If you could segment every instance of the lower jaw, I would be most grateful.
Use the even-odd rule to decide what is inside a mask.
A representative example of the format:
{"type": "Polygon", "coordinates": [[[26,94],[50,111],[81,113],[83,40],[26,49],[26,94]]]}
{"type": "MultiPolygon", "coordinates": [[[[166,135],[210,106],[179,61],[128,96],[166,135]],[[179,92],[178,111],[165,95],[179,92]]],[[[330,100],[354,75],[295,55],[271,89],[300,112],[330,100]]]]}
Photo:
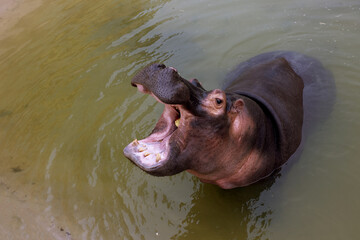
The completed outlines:
{"type": "Polygon", "coordinates": [[[165,163],[168,157],[169,141],[171,135],[160,141],[149,141],[149,139],[137,140],[136,139],[125,148],[124,151],[125,156],[135,163],[138,166],[144,170],[148,170],[160,167],[165,163]]]}
{"type": "MultiPolygon", "coordinates": [[[[165,119],[166,127],[159,131],[157,131],[146,138],[138,141],[136,139],[131,143],[124,149],[124,155],[134,163],[140,168],[149,173],[155,175],[163,175],[161,174],[154,174],[150,171],[155,171],[161,168],[169,160],[171,151],[170,140],[171,138],[178,129],[180,121],[180,116],[176,109],[173,106],[165,104],[165,108],[161,118],[165,119]]],[[[176,146],[174,150],[176,151],[177,147],[176,146]]]]}

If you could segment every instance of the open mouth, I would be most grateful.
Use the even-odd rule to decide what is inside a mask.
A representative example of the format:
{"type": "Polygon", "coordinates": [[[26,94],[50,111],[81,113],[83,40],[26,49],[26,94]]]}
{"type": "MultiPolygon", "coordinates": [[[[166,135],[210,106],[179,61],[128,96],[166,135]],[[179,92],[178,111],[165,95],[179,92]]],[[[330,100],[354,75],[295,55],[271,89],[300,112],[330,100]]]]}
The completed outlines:
{"type": "MultiPolygon", "coordinates": [[[[165,104],[164,110],[161,116],[152,132],[148,137],[141,140],[136,139],[127,146],[125,147],[124,152],[125,156],[135,163],[137,166],[146,171],[153,170],[162,166],[171,158],[171,151],[173,144],[176,133],[179,129],[181,122],[181,113],[182,109],[181,105],[175,105],[165,104]]],[[[142,85],[137,86],[140,91],[144,92],[142,85]]],[[[156,99],[161,102],[154,94],[150,93],[156,99]]]]}

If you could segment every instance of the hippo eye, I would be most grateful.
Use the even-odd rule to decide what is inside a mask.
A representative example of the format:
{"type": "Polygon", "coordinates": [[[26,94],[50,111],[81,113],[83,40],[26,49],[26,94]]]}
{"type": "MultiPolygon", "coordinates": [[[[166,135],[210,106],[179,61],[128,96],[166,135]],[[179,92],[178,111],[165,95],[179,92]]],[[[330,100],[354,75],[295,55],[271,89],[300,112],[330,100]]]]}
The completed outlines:
{"type": "Polygon", "coordinates": [[[217,104],[219,105],[224,101],[222,99],[216,98],[215,99],[217,104]]]}

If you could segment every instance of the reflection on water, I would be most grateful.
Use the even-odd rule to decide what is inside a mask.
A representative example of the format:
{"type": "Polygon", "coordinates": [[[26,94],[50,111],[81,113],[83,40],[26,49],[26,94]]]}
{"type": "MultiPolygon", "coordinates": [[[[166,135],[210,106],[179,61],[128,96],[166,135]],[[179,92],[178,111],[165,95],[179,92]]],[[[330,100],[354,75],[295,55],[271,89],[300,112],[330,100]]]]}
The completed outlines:
{"type": "Polygon", "coordinates": [[[229,190],[223,190],[217,187],[210,185],[202,185],[192,196],[192,201],[193,205],[187,215],[185,221],[180,225],[184,227],[185,231],[175,235],[172,239],[205,239],[210,237],[212,239],[260,239],[266,235],[266,231],[271,222],[272,216],[272,211],[265,203],[264,198],[260,196],[264,192],[271,193],[270,189],[276,178],[276,174],[266,180],[249,187],[229,190]]]}
{"type": "MultiPolygon", "coordinates": [[[[245,1],[179,1],[175,0],[163,1],[79,1],[44,2],[38,9],[20,20],[16,27],[19,33],[0,41],[0,188],[12,197],[10,190],[15,191],[22,204],[41,203],[39,213],[43,211],[62,224],[51,230],[66,233],[75,239],[286,239],[319,239],[355,238],[357,217],[360,212],[360,205],[355,201],[360,195],[356,186],[360,183],[357,141],[359,129],[359,72],[360,54],[354,50],[360,47],[359,3],[355,1],[326,0],[318,3],[310,0],[294,3],[282,0],[253,2],[245,1]],[[146,175],[122,156],[122,148],[135,138],[142,138],[150,132],[163,109],[150,97],[138,93],[128,84],[135,72],[151,62],[161,62],[175,66],[185,78],[197,77],[207,89],[220,87],[219,81],[238,63],[263,52],[275,50],[294,50],[316,57],[333,72],[337,87],[337,99],[332,116],[310,136],[301,158],[286,165],[279,174],[249,187],[227,191],[203,183],[186,173],[170,177],[158,178],[146,175]]],[[[33,240],[39,235],[15,224],[17,231],[24,231],[33,240]]],[[[26,217],[19,215],[21,221],[26,222],[26,217]]]]}

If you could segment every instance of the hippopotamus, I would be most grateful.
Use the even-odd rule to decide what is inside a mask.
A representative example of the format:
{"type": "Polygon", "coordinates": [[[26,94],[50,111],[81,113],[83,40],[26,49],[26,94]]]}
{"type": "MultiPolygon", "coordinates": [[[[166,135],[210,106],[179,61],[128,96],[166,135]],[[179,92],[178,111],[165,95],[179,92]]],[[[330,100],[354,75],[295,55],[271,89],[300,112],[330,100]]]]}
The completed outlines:
{"type": "Polygon", "coordinates": [[[304,128],[314,125],[316,120],[325,114],[326,105],[331,105],[334,88],[331,73],[316,59],[296,52],[278,51],[258,55],[242,63],[227,76],[221,88],[207,91],[196,78],[188,80],[180,76],[175,68],[156,63],[148,65],[133,77],[131,84],[143,93],[149,94],[165,106],[163,113],[149,136],[141,140],[136,139],[124,148],[124,155],[145,172],[157,176],[167,176],[186,171],[198,177],[202,182],[215,184],[225,189],[247,186],[269,176],[286,162],[299,148],[306,132],[304,128]]]}

